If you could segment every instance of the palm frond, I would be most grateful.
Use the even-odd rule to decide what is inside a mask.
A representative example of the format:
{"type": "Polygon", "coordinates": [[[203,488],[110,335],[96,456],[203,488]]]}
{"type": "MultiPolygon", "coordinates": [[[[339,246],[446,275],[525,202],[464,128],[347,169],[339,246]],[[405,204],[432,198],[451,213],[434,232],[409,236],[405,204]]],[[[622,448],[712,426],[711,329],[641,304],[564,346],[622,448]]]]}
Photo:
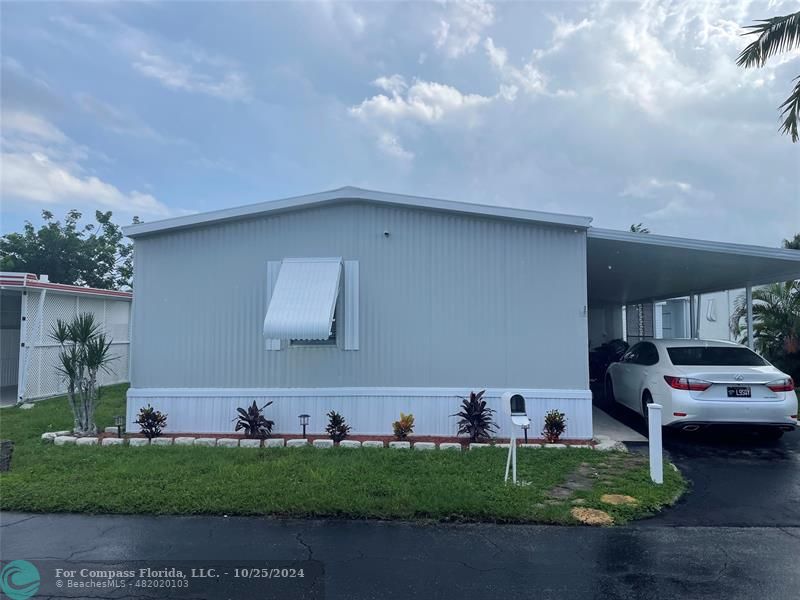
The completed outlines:
{"type": "Polygon", "coordinates": [[[798,120],[800,120],[800,75],[794,79],[796,83],[793,91],[784,103],[779,106],[782,116],[785,117],[780,129],[781,134],[790,135],[792,142],[796,143],[800,137],[798,134],[798,120]]]}
{"type": "Polygon", "coordinates": [[[82,346],[86,345],[88,341],[97,336],[100,332],[100,327],[95,321],[95,316],[91,313],[82,313],[74,318],[74,320],[69,324],[70,336],[71,340],[82,346]]]}
{"type": "Polygon", "coordinates": [[[60,345],[65,345],[67,341],[71,341],[70,336],[71,334],[69,325],[64,321],[58,318],[56,322],[52,327],[49,336],[60,345]]]}
{"type": "Polygon", "coordinates": [[[758,35],[757,39],[744,48],[737,59],[737,65],[747,68],[763,66],[768,58],[776,54],[790,50],[800,45],[800,11],[790,14],[757,21],[753,25],[745,26],[746,32],[742,35],[758,35]]]}

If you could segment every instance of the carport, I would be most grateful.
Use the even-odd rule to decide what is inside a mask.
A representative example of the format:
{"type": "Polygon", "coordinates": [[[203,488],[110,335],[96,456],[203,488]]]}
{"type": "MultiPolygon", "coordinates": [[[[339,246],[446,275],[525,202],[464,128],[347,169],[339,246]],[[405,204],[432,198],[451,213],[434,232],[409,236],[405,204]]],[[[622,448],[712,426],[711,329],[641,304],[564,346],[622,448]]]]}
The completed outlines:
{"type": "MultiPolygon", "coordinates": [[[[743,288],[750,300],[753,286],[800,279],[800,251],[720,242],[716,242],[594,228],[589,228],[587,236],[587,277],[590,338],[609,340],[622,337],[621,306],[648,303],[679,297],[690,296],[692,337],[696,337],[700,294],[743,288]]],[[[748,339],[752,340],[752,314],[748,313],[748,339]]]]}
{"type": "MultiPolygon", "coordinates": [[[[700,294],[743,288],[751,301],[753,286],[800,279],[800,251],[688,239],[639,233],[592,228],[587,232],[587,265],[588,323],[590,346],[595,347],[601,342],[623,337],[622,306],[652,305],[659,301],[689,296],[690,332],[697,338],[700,309],[700,294]]],[[[594,435],[604,435],[627,442],[642,442],[645,438],[615,419],[621,417],[628,421],[618,408],[605,406],[609,414],[593,406],[594,435]]],[[[748,311],[748,339],[752,342],[752,311],[748,311]]],[[[632,340],[630,328],[627,337],[632,340]]]]}

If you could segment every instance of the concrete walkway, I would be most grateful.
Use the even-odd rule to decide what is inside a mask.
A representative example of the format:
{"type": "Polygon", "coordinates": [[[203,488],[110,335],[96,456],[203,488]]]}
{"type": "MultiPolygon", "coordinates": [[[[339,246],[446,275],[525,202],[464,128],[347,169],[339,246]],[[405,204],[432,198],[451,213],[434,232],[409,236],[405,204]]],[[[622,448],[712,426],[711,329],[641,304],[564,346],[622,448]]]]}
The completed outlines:
{"type": "Polygon", "coordinates": [[[611,439],[623,442],[647,442],[647,438],[603,411],[595,405],[593,405],[593,428],[595,436],[601,435],[606,436],[611,439]]]}

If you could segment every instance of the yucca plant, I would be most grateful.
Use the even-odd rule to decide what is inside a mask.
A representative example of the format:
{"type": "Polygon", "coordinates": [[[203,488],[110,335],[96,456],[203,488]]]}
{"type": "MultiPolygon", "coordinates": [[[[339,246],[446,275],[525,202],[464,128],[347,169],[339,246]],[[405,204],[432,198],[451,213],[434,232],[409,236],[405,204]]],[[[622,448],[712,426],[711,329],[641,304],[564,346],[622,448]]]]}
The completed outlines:
{"type": "Polygon", "coordinates": [[[102,371],[109,372],[109,363],[117,358],[109,354],[112,339],[107,338],[91,313],[78,314],[70,323],[58,319],[49,336],[60,345],[58,371],[63,375],[67,383],[67,394],[74,421],[73,431],[79,435],[93,435],[97,433],[95,413],[100,397],[100,391],[97,384],[98,375],[102,371]]]}
{"type": "Polygon", "coordinates": [[[497,427],[493,421],[493,416],[494,410],[488,407],[486,402],[483,398],[485,390],[478,392],[470,392],[469,398],[459,397],[462,400],[461,411],[450,416],[458,417],[458,426],[457,435],[468,434],[471,442],[476,442],[488,440],[497,427]]]}
{"type": "Polygon", "coordinates": [[[414,426],[414,418],[413,414],[405,414],[401,412],[399,420],[393,423],[393,429],[395,437],[399,440],[404,440],[413,432],[414,426]]]}
{"type": "Polygon", "coordinates": [[[237,408],[238,416],[234,421],[236,422],[235,431],[244,430],[245,437],[262,439],[267,438],[271,435],[274,421],[266,419],[263,413],[264,409],[272,404],[272,400],[260,408],[259,408],[255,400],[247,409],[237,408]]]}

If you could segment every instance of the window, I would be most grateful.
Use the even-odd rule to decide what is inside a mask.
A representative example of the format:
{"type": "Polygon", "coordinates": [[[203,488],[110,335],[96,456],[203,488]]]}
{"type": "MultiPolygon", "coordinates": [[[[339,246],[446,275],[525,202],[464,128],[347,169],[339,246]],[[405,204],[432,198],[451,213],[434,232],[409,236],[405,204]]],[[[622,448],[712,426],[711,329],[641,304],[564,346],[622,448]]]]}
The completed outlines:
{"type": "Polygon", "coordinates": [[[636,363],[636,359],[638,354],[638,351],[640,344],[636,344],[625,353],[622,357],[621,362],[626,363],[636,363]]]}
{"type": "Polygon", "coordinates": [[[340,258],[286,258],[281,261],[267,261],[266,295],[267,305],[263,328],[266,350],[277,351],[294,346],[317,346],[338,348],[342,350],[359,350],[359,262],[352,260],[344,261],[340,258]]]}
{"type": "Polygon", "coordinates": [[[674,366],[763,366],[769,364],[757,354],[747,348],[733,346],[729,347],[699,347],[673,347],[667,349],[668,355],[674,366]]]}
{"type": "Polygon", "coordinates": [[[640,343],[636,361],[637,364],[649,366],[657,364],[659,360],[658,350],[654,344],[648,342],[640,343]]]}

